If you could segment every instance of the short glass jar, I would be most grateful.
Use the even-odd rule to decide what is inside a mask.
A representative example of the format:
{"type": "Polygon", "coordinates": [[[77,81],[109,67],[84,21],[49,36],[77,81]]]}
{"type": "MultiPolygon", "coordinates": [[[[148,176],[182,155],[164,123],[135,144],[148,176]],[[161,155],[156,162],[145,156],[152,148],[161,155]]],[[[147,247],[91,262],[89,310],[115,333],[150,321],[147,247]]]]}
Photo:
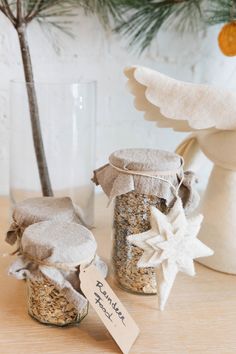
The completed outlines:
{"type": "Polygon", "coordinates": [[[44,221],[32,225],[26,228],[22,236],[21,242],[22,248],[17,259],[10,267],[9,273],[19,279],[26,279],[28,291],[28,313],[34,318],[40,322],[46,324],[61,326],[78,323],[85,317],[88,312],[88,301],[83,294],[80,288],[80,279],[79,277],[81,264],[89,264],[95,259],[97,244],[91,232],[83,226],[72,222],[44,221]]]}
{"type": "Polygon", "coordinates": [[[189,211],[195,207],[199,199],[196,191],[194,191],[193,186],[195,179],[193,173],[183,173],[183,160],[179,155],[165,151],[150,149],[127,149],[117,151],[110,155],[108,164],[95,171],[94,182],[101,185],[104,191],[110,199],[114,201],[113,244],[113,261],[115,276],[120,286],[126,290],[140,294],[153,294],[157,293],[156,274],[153,267],[139,268],[137,264],[142,255],[143,250],[138,247],[131,244],[127,239],[129,235],[138,234],[142,233],[150,229],[150,207],[153,206],[157,208],[162,212],[166,214],[174,203],[176,196],[173,192],[173,187],[177,189],[180,183],[179,193],[186,211],[189,211]]]}

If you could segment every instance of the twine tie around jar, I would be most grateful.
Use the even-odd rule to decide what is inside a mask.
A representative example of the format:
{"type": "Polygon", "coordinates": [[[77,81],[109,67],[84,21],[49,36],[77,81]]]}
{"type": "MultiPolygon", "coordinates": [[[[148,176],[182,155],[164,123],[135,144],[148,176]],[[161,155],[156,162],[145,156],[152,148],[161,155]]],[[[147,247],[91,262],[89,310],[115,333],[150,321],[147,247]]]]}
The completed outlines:
{"type": "Polygon", "coordinates": [[[19,255],[23,257],[24,257],[31,262],[32,262],[37,265],[42,266],[50,267],[55,268],[59,270],[71,272],[73,271],[77,271],[79,266],[84,265],[82,266],[87,267],[91,264],[92,264],[96,257],[96,252],[95,254],[91,260],[91,261],[88,262],[88,261],[72,263],[55,262],[51,262],[46,260],[41,260],[28,254],[27,252],[21,252],[19,255]]]}
{"type": "Polygon", "coordinates": [[[180,181],[177,187],[175,187],[173,183],[164,178],[160,177],[160,175],[163,176],[173,175],[175,174],[177,175],[179,171],[182,171],[184,165],[184,161],[183,157],[179,157],[181,158],[181,164],[179,168],[175,170],[163,171],[138,171],[127,169],[127,167],[121,168],[120,168],[109,162],[109,165],[116,170],[124,174],[131,175],[142,176],[144,177],[156,179],[164,182],[168,184],[173,190],[175,198],[176,197],[178,197],[178,193],[181,186],[184,180],[184,175],[183,173],[180,181]]]}

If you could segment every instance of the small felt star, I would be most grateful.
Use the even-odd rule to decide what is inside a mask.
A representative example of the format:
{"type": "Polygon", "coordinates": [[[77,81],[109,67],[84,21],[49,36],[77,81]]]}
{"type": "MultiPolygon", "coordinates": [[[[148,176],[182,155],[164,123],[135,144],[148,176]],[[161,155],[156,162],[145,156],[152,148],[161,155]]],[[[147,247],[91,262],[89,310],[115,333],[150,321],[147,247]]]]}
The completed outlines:
{"type": "Polygon", "coordinates": [[[158,287],[160,303],[160,308],[163,309],[167,300],[177,274],[180,271],[192,276],[195,275],[194,263],[193,260],[199,257],[209,256],[213,254],[213,251],[196,238],[200,228],[203,217],[201,214],[187,219],[185,215],[181,199],[177,198],[176,202],[170,212],[166,215],[154,207],[151,208],[151,229],[143,233],[129,236],[128,239],[132,244],[139,247],[144,250],[143,254],[138,263],[138,267],[158,267],[157,273],[158,281],[158,287]]]}

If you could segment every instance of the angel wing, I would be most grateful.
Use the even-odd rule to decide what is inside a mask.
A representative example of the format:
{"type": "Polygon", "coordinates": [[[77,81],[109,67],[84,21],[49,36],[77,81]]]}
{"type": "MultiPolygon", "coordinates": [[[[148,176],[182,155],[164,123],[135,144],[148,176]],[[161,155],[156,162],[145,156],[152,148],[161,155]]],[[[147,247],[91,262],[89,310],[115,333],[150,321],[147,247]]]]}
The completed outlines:
{"type": "Polygon", "coordinates": [[[125,68],[125,74],[128,79],[128,88],[135,97],[135,105],[137,109],[145,112],[145,118],[148,120],[156,120],[159,127],[170,127],[178,131],[188,131],[209,129],[213,128],[223,130],[236,130],[236,93],[221,89],[205,85],[195,84],[183,82],[173,79],[156,71],[144,67],[136,66],[125,68]]]}

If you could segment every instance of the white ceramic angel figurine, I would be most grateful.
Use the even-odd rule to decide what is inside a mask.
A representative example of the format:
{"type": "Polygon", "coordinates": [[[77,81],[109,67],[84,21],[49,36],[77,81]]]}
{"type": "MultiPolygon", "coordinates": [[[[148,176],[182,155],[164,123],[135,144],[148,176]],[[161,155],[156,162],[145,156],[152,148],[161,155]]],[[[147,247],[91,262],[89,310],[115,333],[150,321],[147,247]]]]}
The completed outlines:
{"type": "Polygon", "coordinates": [[[125,73],[128,78],[128,86],[135,98],[135,107],[139,110],[144,111],[146,120],[156,120],[158,127],[170,127],[177,131],[191,132],[190,136],[177,148],[177,152],[182,155],[189,166],[194,161],[200,150],[213,162],[214,166],[209,179],[207,188],[201,203],[201,212],[205,215],[199,238],[215,251],[214,256],[199,260],[204,264],[216,270],[229,273],[236,274],[236,93],[204,85],[187,83],[175,80],[158,72],[142,67],[134,66],[126,69],[125,73]]]}

